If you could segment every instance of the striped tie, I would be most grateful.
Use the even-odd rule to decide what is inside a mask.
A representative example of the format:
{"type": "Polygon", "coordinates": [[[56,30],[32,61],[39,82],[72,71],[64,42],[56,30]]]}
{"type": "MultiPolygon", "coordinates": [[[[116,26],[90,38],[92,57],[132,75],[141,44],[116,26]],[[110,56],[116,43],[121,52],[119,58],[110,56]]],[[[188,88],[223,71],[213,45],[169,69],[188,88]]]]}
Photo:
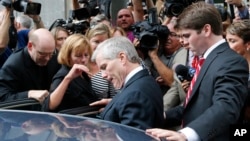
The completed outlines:
{"type": "Polygon", "coordinates": [[[200,70],[202,65],[203,64],[205,60],[204,58],[200,58],[200,60],[198,56],[195,56],[193,60],[192,66],[193,64],[193,66],[196,70],[194,77],[193,77],[191,82],[190,85],[190,86],[187,93],[184,105],[184,107],[186,106],[188,102],[192,92],[192,90],[196,81],[200,70]]]}

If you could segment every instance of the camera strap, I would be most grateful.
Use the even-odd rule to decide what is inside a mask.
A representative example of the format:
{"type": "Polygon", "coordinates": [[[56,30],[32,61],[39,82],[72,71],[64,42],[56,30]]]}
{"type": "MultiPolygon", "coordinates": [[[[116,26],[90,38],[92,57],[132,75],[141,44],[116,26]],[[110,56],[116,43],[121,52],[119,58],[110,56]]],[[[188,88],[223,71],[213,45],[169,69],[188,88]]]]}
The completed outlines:
{"type": "MultiPolygon", "coordinates": [[[[235,17],[234,8],[233,4],[229,4],[229,8],[231,16],[231,19],[234,19],[235,17]]],[[[224,2],[224,6],[228,5],[226,4],[228,3],[224,2]]]]}

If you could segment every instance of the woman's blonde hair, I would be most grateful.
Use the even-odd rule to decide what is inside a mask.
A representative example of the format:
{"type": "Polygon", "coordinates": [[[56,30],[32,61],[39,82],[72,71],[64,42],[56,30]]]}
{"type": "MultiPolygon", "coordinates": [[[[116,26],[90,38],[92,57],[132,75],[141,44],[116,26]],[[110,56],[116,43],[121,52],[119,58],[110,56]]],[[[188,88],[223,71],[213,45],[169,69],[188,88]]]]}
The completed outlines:
{"type": "Polygon", "coordinates": [[[59,64],[62,64],[67,66],[72,67],[72,63],[71,65],[70,62],[71,54],[75,52],[85,52],[87,50],[89,54],[89,55],[91,59],[92,51],[89,41],[84,35],[77,33],[78,34],[73,34],[68,37],[65,41],[58,55],[58,60],[59,64]]]}
{"type": "Polygon", "coordinates": [[[62,27],[58,26],[56,27],[54,27],[51,31],[51,32],[53,35],[55,40],[57,40],[58,35],[59,31],[62,31],[68,34],[69,36],[69,34],[68,30],[62,27]]]}
{"type": "Polygon", "coordinates": [[[117,30],[118,31],[120,32],[122,36],[127,36],[125,31],[123,31],[125,30],[120,27],[116,26],[112,28],[111,31],[111,35],[114,36],[114,34],[117,30]]]}
{"type": "Polygon", "coordinates": [[[107,25],[102,23],[99,23],[94,26],[88,29],[85,35],[86,35],[87,38],[90,39],[97,35],[100,35],[107,34],[108,38],[112,37],[111,36],[110,30],[108,26],[107,25]]]}

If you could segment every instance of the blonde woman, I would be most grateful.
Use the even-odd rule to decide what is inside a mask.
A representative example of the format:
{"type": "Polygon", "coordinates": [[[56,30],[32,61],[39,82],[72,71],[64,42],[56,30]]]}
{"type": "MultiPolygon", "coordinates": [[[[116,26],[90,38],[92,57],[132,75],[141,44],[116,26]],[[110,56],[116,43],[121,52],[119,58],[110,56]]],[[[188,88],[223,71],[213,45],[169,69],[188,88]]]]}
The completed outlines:
{"type": "MultiPolygon", "coordinates": [[[[88,66],[89,66],[90,72],[94,75],[91,77],[92,87],[93,89],[97,95],[99,99],[105,98],[109,98],[113,97],[116,93],[116,92],[112,84],[106,80],[102,78],[101,73],[95,62],[90,62],[88,66]]],[[[111,37],[111,35],[110,30],[108,26],[102,23],[98,23],[98,24],[91,28],[86,32],[86,37],[89,39],[92,50],[94,51],[99,44],[105,40],[111,37]]]]}
{"type": "Polygon", "coordinates": [[[70,108],[74,108],[82,106],[86,106],[93,101],[97,100],[95,94],[92,90],[90,78],[89,76],[90,74],[89,70],[87,66],[89,62],[90,58],[92,54],[92,50],[90,44],[88,40],[84,35],[80,34],[73,34],[66,39],[58,55],[58,62],[63,66],[59,70],[54,76],[52,82],[50,90],[50,95],[46,99],[43,105],[43,111],[51,111],[56,112],[70,108]]]}
{"type": "Polygon", "coordinates": [[[69,33],[65,28],[58,26],[59,27],[54,27],[51,31],[51,32],[53,35],[55,40],[56,46],[56,50],[59,51],[60,51],[60,50],[62,46],[62,45],[66,39],[69,35],[69,33]]]}

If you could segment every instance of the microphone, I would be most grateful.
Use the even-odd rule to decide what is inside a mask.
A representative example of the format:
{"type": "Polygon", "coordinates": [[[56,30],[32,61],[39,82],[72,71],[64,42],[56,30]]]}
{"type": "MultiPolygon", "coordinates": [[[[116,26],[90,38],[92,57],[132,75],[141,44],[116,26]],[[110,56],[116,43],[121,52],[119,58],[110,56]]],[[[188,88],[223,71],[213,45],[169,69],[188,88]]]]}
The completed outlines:
{"type": "Polygon", "coordinates": [[[175,71],[179,80],[182,82],[185,80],[190,81],[191,81],[195,73],[195,69],[191,67],[182,65],[183,64],[180,64],[175,67],[175,71]]]}

